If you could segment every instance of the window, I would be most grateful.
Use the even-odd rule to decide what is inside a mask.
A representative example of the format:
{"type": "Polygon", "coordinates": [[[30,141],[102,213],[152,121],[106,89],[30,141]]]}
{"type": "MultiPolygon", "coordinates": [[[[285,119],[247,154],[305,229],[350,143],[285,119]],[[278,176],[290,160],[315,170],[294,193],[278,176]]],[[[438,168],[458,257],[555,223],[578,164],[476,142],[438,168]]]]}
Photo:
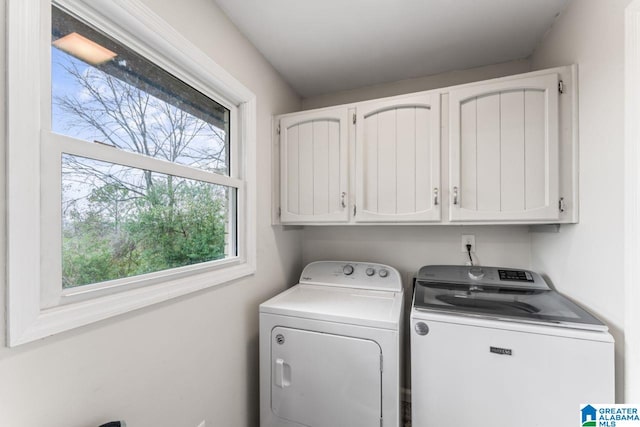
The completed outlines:
{"type": "Polygon", "coordinates": [[[21,0],[8,1],[9,36],[8,55],[8,187],[9,345],[15,345],[253,273],[255,262],[255,207],[254,180],[255,96],[136,1],[119,6],[105,2],[21,0]],[[39,28],[47,28],[47,38],[37,38],[39,28]]]}

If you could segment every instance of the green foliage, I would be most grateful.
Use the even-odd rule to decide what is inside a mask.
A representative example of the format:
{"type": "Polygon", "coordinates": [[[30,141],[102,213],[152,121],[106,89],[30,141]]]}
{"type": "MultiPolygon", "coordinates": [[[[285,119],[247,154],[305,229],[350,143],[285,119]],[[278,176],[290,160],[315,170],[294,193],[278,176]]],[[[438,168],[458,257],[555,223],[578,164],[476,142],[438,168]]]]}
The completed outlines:
{"type": "Polygon", "coordinates": [[[87,199],[91,202],[67,215],[63,231],[63,287],[70,287],[126,277],[224,258],[225,254],[225,230],[227,223],[227,195],[219,186],[167,176],[160,178],[156,177],[145,195],[134,197],[126,187],[109,184],[95,188],[87,199]]]}

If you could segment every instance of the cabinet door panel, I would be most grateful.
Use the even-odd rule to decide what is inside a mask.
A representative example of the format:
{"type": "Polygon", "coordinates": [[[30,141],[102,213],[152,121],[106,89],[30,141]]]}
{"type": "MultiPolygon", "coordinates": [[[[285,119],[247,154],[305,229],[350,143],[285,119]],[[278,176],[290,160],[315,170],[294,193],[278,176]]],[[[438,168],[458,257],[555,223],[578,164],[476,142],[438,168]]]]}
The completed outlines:
{"type": "Polygon", "coordinates": [[[397,190],[396,179],[397,170],[396,155],[398,141],[396,132],[397,128],[397,110],[387,110],[377,114],[377,124],[378,165],[377,163],[378,177],[377,185],[378,189],[378,212],[382,214],[396,214],[396,208],[397,190]]]}
{"type": "MultiPolygon", "coordinates": [[[[415,173],[415,212],[426,212],[431,208],[434,201],[434,190],[437,188],[440,192],[440,170],[439,166],[440,160],[440,149],[439,118],[437,123],[430,119],[431,110],[420,108],[415,109],[415,136],[414,147],[415,157],[413,161],[415,173]],[[423,144],[418,142],[428,140],[434,137],[438,139],[431,144],[423,144]],[[424,167],[424,165],[431,165],[431,167],[424,167]],[[433,126],[437,127],[434,131],[433,126]],[[437,176],[433,175],[437,172],[437,176]]],[[[410,160],[402,164],[412,165],[410,160]]],[[[439,218],[439,208],[436,213],[433,214],[439,218]]],[[[410,176],[405,179],[409,180],[410,176]]]]}
{"type": "Polygon", "coordinates": [[[345,209],[342,205],[342,191],[345,191],[344,203],[347,204],[346,191],[346,187],[342,187],[341,179],[346,179],[348,171],[341,167],[341,161],[344,163],[346,155],[342,151],[347,142],[341,142],[340,133],[340,123],[331,120],[328,124],[328,165],[329,169],[328,182],[328,212],[339,212],[343,209],[345,209]],[[340,195],[340,197],[335,197],[335,195],[340,195]]]}
{"type": "Polygon", "coordinates": [[[454,185],[454,197],[458,197],[454,203],[459,203],[464,209],[474,211],[478,209],[477,200],[477,184],[476,180],[477,172],[477,156],[476,143],[477,139],[476,116],[477,106],[475,100],[472,102],[468,102],[461,105],[460,110],[460,168],[467,172],[460,176],[459,187],[454,185]]]}
{"type": "MultiPolygon", "coordinates": [[[[416,127],[417,121],[415,108],[396,109],[397,141],[405,141],[405,143],[397,144],[396,155],[396,181],[397,201],[396,212],[399,214],[408,214],[416,212],[416,172],[416,127]]],[[[420,146],[424,147],[424,143],[420,146]]]]}
{"type": "Polygon", "coordinates": [[[500,96],[496,95],[477,97],[476,125],[477,129],[476,144],[476,154],[477,210],[482,211],[500,211],[500,191],[496,191],[500,186],[500,96]]]}
{"type": "Polygon", "coordinates": [[[283,163],[282,168],[287,168],[287,173],[283,173],[281,193],[286,192],[286,198],[282,197],[282,207],[283,213],[287,212],[292,213],[299,214],[300,210],[299,199],[299,195],[300,191],[299,186],[300,181],[299,154],[299,126],[293,126],[287,132],[287,144],[282,146],[282,162],[286,161],[286,165],[283,163]]]}
{"type": "Polygon", "coordinates": [[[299,213],[301,215],[309,216],[313,215],[314,207],[314,171],[314,159],[313,122],[306,122],[297,126],[299,129],[298,133],[299,137],[298,141],[299,167],[299,213]]]}
{"type": "Polygon", "coordinates": [[[439,175],[440,149],[440,111],[439,94],[421,94],[393,100],[365,104],[357,109],[356,164],[356,201],[357,211],[355,222],[417,222],[438,221],[440,217],[440,205],[435,203],[434,194],[439,191],[440,179],[439,175]]]}
{"type": "Polygon", "coordinates": [[[378,116],[374,115],[366,120],[363,125],[359,127],[358,135],[364,138],[366,142],[366,147],[363,147],[364,144],[356,144],[358,150],[356,154],[358,161],[358,172],[363,175],[362,182],[377,183],[374,185],[360,186],[360,180],[357,180],[358,189],[356,190],[357,194],[357,203],[362,211],[378,212],[378,188],[377,184],[378,180],[378,116]]]}
{"type": "Polygon", "coordinates": [[[329,213],[329,189],[330,185],[329,166],[329,152],[331,147],[329,141],[329,122],[324,121],[313,122],[313,193],[313,215],[325,215],[329,213]]]}
{"type": "Polygon", "coordinates": [[[535,143],[544,139],[545,127],[544,104],[545,103],[544,94],[540,91],[527,91],[525,94],[525,157],[526,161],[525,168],[526,173],[525,179],[526,209],[537,209],[544,208],[546,202],[545,181],[539,171],[543,170],[546,166],[546,151],[544,145],[535,143]]]}
{"type": "Polygon", "coordinates": [[[280,120],[281,144],[281,223],[347,222],[349,213],[346,205],[348,200],[348,163],[347,110],[343,108],[336,108],[284,117],[280,120]]]}
{"type": "Polygon", "coordinates": [[[559,184],[558,108],[557,73],[536,77],[516,79],[499,83],[473,85],[450,91],[450,179],[452,190],[458,193],[459,197],[452,197],[450,215],[451,221],[494,221],[553,220],[559,218],[558,204],[559,184]]]}
{"type": "Polygon", "coordinates": [[[500,114],[501,132],[500,136],[501,146],[500,168],[501,174],[500,193],[502,197],[501,209],[505,211],[525,211],[525,205],[525,145],[525,134],[522,129],[527,129],[525,125],[524,90],[501,93],[501,109],[500,114]]]}

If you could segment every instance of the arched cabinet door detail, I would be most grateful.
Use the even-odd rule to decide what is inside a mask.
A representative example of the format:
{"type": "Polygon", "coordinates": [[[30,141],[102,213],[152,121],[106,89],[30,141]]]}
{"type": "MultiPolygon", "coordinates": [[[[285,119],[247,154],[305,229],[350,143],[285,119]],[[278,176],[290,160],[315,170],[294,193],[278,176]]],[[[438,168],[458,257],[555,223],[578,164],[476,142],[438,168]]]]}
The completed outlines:
{"type": "Polygon", "coordinates": [[[451,90],[449,97],[450,140],[449,144],[450,198],[450,221],[504,221],[555,220],[559,218],[559,172],[558,75],[554,73],[540,76],[510,80],[497,83],[476,84],[451,90]]]}
{"type": "Polygon", "coordinates": [[[348,205],[348,149],[347,108],[335,108],[284,117],[280,120],[281,204],[280,218],[282,223],[347,222],[349,218],[348,205]]]}
{"type": "Polygon", "coordinates": [[[440,160],[440,96],[436,92],[416,95],[379,102],[366,103],[357,107],[356,150],[356,209],[355,222],[391,222],[395,223],[408,222],[414,223],[439,221],[441,217],[440,160]]]}

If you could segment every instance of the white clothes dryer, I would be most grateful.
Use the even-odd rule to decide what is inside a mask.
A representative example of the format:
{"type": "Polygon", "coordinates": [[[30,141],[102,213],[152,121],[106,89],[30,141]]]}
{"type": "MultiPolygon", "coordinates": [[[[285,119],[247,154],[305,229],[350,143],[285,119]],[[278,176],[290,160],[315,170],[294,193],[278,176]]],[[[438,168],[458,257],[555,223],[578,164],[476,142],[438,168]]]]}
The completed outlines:
{"type": "Polygon", "coordinates": [[[395,427],[400,426],[400,372],[401,330],[403,303],[403,289],[400,275],[396,269],[382,264],[355,262],[320,261],[309,264],[304,269],[298,284],[260,305],[260,418],[262,427],[370,427],[374,426],[395,427]]]}

